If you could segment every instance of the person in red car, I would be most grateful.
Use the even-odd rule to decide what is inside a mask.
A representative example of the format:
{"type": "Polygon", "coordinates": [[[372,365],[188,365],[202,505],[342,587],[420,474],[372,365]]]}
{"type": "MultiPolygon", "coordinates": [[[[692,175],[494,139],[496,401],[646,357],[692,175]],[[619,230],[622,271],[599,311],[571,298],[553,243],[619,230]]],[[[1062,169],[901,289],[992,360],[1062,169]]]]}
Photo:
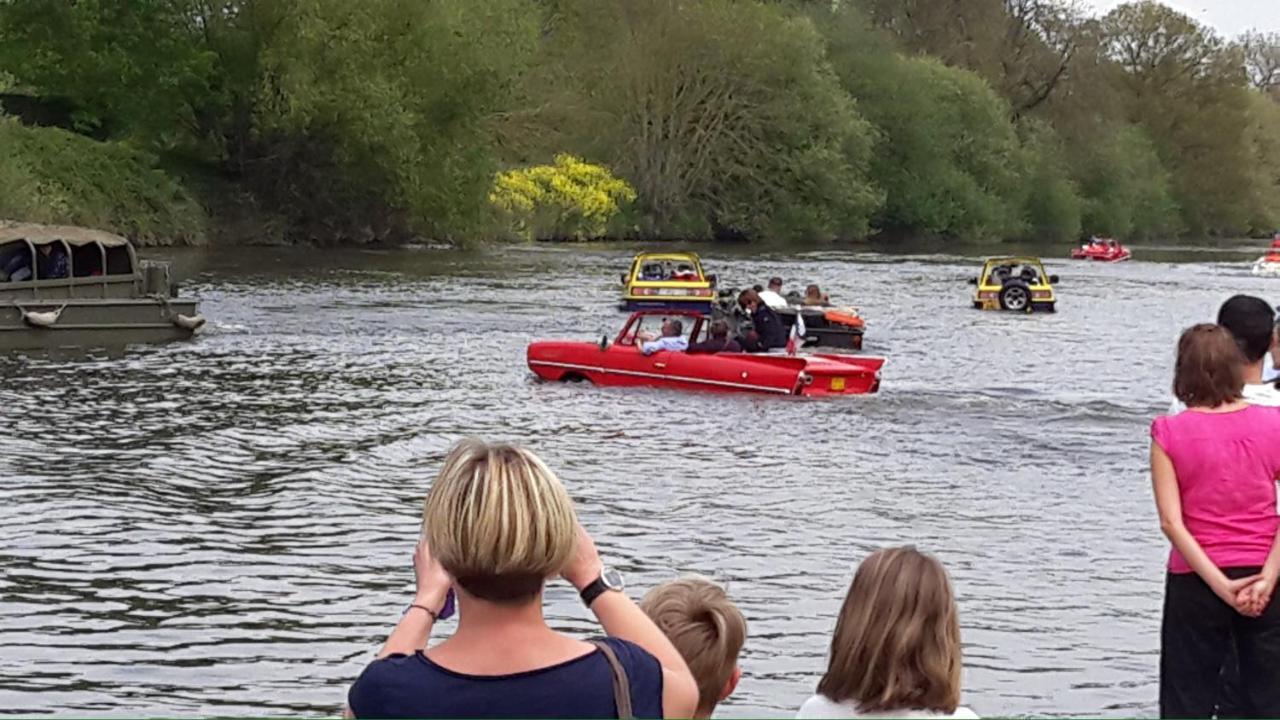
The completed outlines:
{"type": "Polygon", "coordinates": [[[710,325],[710,337],[704,341],[690,344],[687,351],[690,354],[711,354],[723,352],[742,352],[742,348],[737,341],[728,337],[729,327],[727,321],[716,319],[710,325]]]}
{"type": "Polygon", "coordinates": [[[738,299],[739,306],[748,312],[752,320],[753,328],[742,340],[742,347],[748,352],[762,352],[772,349],[785,347],[787,343],[787,333],[780,318],[775,311],[766,304],[754,289],[742,291],[738,299]]]}
{"type": "Polygon", "coordinates": [[[637,337],[641,342],[641,351],[645,356],[662,351],[684,351],[689,347],[686,339],[682,337],[683,331],[683,323],[677,319],[669,318],[664,320],[661,326],[661,336],[655,337],[648,333],[639,333],[637,337]]]}

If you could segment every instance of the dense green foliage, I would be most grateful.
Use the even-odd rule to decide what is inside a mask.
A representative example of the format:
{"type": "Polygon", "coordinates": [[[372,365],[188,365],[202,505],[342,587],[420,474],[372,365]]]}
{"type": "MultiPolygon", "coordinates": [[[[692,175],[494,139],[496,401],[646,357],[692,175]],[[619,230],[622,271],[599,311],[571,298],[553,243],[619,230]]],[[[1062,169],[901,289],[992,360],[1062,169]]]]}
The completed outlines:
{"type": "Polygon", "coordinates": [[[151,244],[200,243],[204,238],[204,218],[197,203],[174,180],[152,166],[152,160],[141,153],[118,142],[98,142],[64,130],[25,128],[14,120],[0,118],[0,218],[15,218],[34,222],[65,223],[112,229],[151,244]]]}
{"type": "Polygon", "coordinates": [[[912,236],[979,239],[1037,237],[1064,241],[1091,233],[1133,237],[1262,233],[1280,226],[1280,34],[1250,33],[1233,42],[1156,2],[1137,0],[1098,18],[1082,16],[1070,0],[482,0],[0,0],[0,102],[30,126],[0,123],[0,215],[98,225],[157,240],[192,241],[202,237],[200,213],[181,187],[192,186],[215,214],[249,205],[293,241],[615,236],[808,240],[912,236]],[[584,215],[572,202],[518,218],[516,197],[493,192],[508,171],[547,166],[566,153],[614,175],[636,194],[605,214],[584,215]]]}

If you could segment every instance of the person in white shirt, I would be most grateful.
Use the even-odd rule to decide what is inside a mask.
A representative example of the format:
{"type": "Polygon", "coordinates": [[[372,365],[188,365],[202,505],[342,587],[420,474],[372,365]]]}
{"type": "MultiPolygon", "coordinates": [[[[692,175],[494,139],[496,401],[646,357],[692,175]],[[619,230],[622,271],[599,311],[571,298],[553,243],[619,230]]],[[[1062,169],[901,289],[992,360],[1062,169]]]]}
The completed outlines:
{"type": "Polygon", "coordinates": [[[839,614],[830,649],[828,665],[815,694],[800,707],[797,718],[978,718],[972,710],[959,706],[962,662],[958,612],[947,572],[936,559],[910,546],[878,550],[859,566],[839,614]]]}
{"type": "Polygon", "coordinates": [[[688,347],[687,339],[682,337],[683,326],[680,320],[667,318],[663,322],[661,328],[661,336],[642,343],[641,350],[643,354],[648,355],[661,351],[685,351],[688,347]]]}
{"type": "Polygon", "coordinates": [[[773,277],[769,281],[767,290],[758,291],[759,298],[768,306],[774,309],[785,308],[789,304],[782,295],[783,280],[779,277],[773,277]]]}
{"type": "MultiPolygon", "coordinates": [[[[1277,330],[1275,310],[1265,301],[1254,296],[1238,295],[1227,300],[1220,308],[1217,320],[1217,324],[1227,329],[1235,338],[1244,358],[1244,381],[1243,398],[1248,404],[1275,407],[1280,407],[1280,390],[1276,386],[1276,382],[1265,380],[1265,370],[1268,351],[1274,357],[1280,356],[1280,334],[1277,330]]],[[[1186,409],[1180,401],[1174,400],[1167,414],[1173,415],[1186,409]]]]}

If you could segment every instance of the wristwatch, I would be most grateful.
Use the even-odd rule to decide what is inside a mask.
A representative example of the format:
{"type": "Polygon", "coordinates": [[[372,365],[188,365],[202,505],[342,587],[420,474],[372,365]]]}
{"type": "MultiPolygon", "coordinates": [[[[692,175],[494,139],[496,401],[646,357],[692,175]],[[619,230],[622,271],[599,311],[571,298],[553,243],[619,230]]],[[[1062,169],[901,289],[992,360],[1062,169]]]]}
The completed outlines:
{"type": "Polygon", "coordinates": [[[589,608],[596,599],[606,591],[622,592],[625,586],[622,574],[615,569],[605,566],[598,578],[580,590],[580,596],[585,605],[589,608]]]}

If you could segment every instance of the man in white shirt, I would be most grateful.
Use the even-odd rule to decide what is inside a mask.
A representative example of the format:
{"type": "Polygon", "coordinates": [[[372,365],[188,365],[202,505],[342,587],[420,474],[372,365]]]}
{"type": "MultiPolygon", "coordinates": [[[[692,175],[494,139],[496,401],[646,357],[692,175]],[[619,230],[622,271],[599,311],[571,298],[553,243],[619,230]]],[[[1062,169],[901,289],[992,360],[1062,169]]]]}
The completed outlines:
{"type": "MultiPolygon", "coordinates": [[[[1220,309],[1217,322],[1234,336],[1244,356],[1245,364],[1243,370],[1244,379],[1243,398],[1248,404],[1280,407],[1280,391],[1273,382],[1264,382],[1264,370],[1269,350],[1272,356],[1280,355],[1280,335],[1277,331],[1275,310],[1265,301],[1254,296],[1238,295],[1226,301],[1220,309]]],[[[1182,403],[1175,399],[1168,414],[1175,414],[1186,409],[1182,403]]]]}
{"type": "Polygon", "coordinates": [[[779,277],[773,277],[769,281],[767,290],[758,291],[758,295],[763,302],[769,307],[775,309],[786,308],[788,304],[781,294],[782,292],[783,280],[779,277]]]}
{"type": "Polygon", "coordinates": [[[683,327],[681,320],[667,318],[663,322],[661,328],[661,337],[645,342],[641,346],[641,351],[645,356],[662,351],[677,351],[682,352],[687,350],[688,342],[682,335],[683,327]]]}

